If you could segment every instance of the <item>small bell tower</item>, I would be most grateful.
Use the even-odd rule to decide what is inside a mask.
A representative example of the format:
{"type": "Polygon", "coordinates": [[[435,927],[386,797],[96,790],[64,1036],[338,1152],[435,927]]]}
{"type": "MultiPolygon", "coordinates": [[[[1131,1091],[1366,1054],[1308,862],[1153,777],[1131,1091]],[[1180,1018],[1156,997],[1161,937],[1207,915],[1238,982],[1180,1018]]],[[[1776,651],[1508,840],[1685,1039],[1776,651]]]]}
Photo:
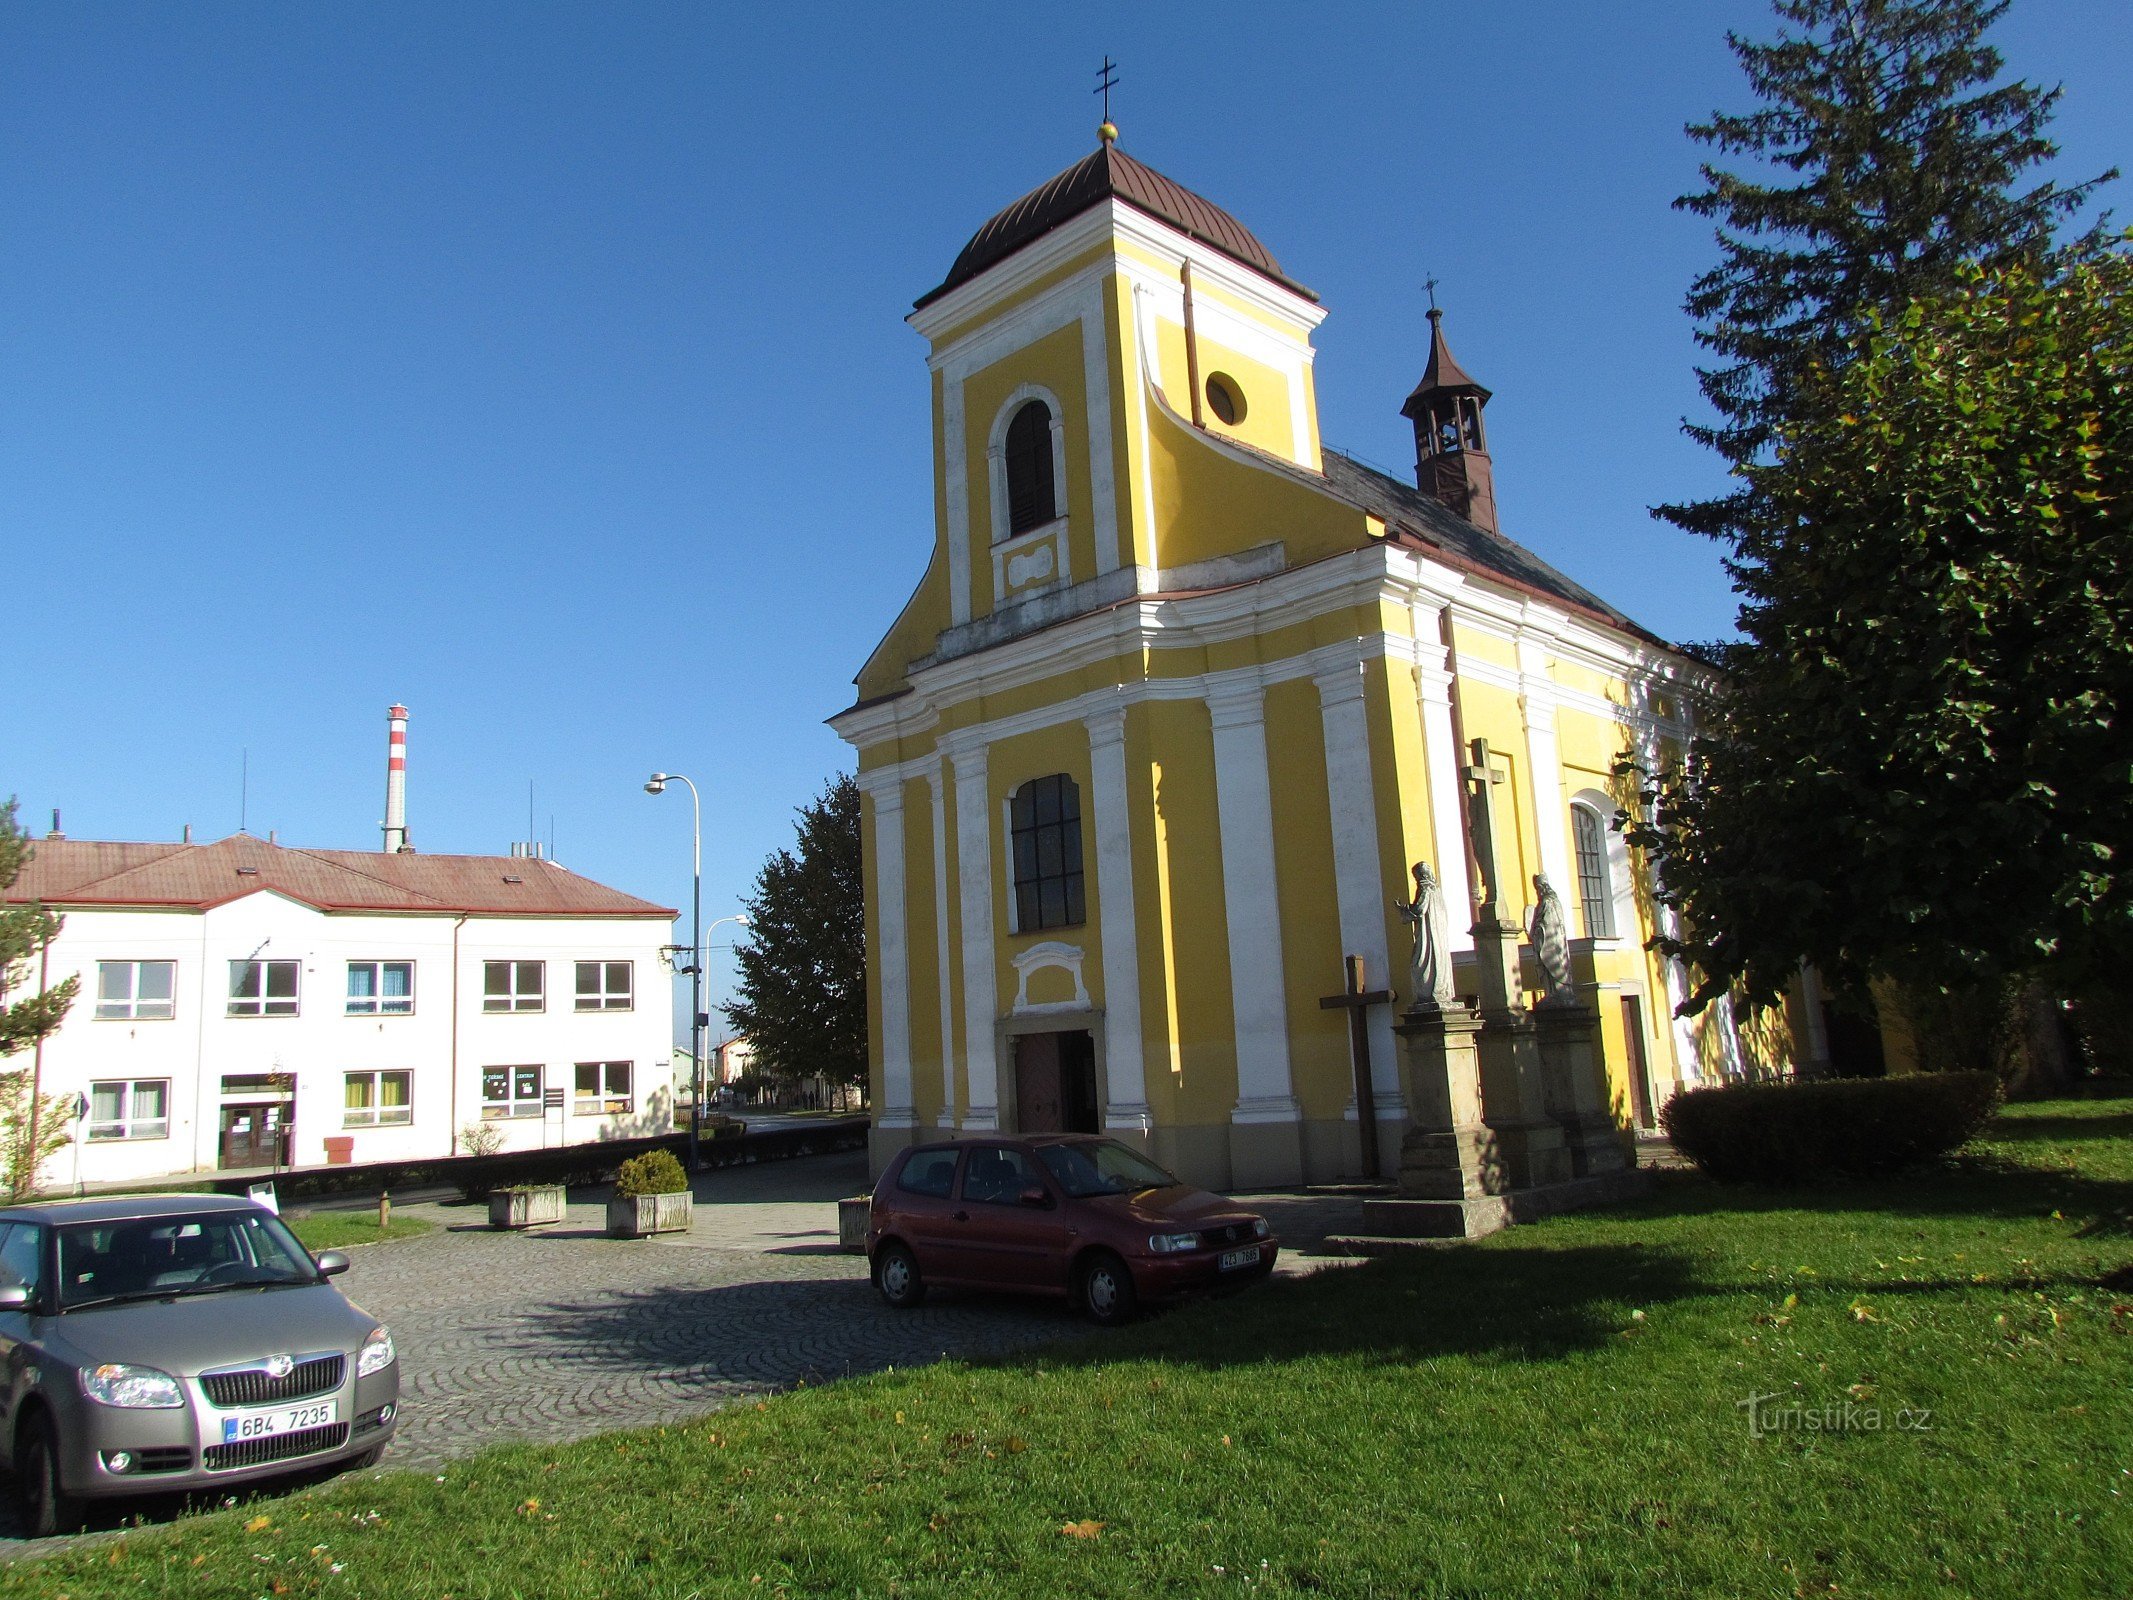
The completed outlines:
{"type": "Polygon", "coordinates": [[[1429,357],[1424,375],[1401,409],[1414,424],[1417,451],[1416,470],[1418,488],[1462,517],[1492,533],[1499,531],[1483,414],[1492,393],[1465,373],[1451,353],[1441,330],[1442,311],[1433,304],[1427,313],[1431,328],[1429,357]]]}

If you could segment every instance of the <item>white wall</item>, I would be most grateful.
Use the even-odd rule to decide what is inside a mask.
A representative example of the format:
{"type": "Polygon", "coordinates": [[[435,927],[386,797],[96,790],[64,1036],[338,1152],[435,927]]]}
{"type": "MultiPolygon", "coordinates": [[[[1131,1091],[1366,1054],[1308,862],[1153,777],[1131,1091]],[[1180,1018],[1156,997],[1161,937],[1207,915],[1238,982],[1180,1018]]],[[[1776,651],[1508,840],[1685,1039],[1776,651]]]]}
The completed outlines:
{"type": "Polygon", "coordinates": [[[327,914],[264,890],[208,911],[72,910],[50,952],[49,982],[78,973],[82,989],[64,1024],[43,1046],[43,1089],[72,1099],[98,1080],[159,1078],[171,1081],[169,1136],[161,1139],[87,1141],[85,1125],[43,1172],[47,1185],[88,1184],[135,1180],[216,1170],[225,1076],[289,1073],[296,1081],[294,1164],[323,1165],[328,1137],[351,1137],[355,1162],[437,1157],[450,1153],[457,1130],[481,1119],[481,1073],[486,1065],[539,1064],[546,1088],[563,1090],[564,1106],[541,1117],[497,1121],[511,1150],[667,1131],[674,1111],[669,1022],[671,975],[658,958],[670,925],[657,919],[465,918],[449,915],[327,914]],[[168,959],[176,963],[175,1016],[168,1020],[101,1020],[96,1017],[99,961],[168,959]],[[293,1017],[231,1017],[227,1012],[231,960],[300,960],[299,1012],[293,1017]],[[344,1073],[367,1069],[410,1070],[412,1121],[397,1127],[344,1127],[344,1073]],[[408,1015],[348,1015],[346,966],[350,960],[412,960],[415,1009],[408,1015]],[[546,962],[546,1007],[538,1013],[483,1014],[483,963],[492,958],[546,962]],[[630,1114],[577,1116],[572,1106],[575,1062],[632,1062],[630,1114]],[[633,962],[635,1003],[630,1010],[576,1012],[574,963],[582,958],[633,962]]]}

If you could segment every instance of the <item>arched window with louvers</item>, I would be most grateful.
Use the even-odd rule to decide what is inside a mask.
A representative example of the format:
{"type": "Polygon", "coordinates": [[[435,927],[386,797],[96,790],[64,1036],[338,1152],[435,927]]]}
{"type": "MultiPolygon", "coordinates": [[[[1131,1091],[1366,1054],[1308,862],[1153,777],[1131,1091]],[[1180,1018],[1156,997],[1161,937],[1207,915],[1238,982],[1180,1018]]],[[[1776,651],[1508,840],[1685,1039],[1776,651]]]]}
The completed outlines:
{"type": "Polygon", "coordinates": [[[1029,399],[1014,412],[1008,426],[1004,450],[1008,516],[1007,537],[1013,537],[1055,520],[1059,513],[1054,450],[1054,416],[1044,400],[1029,399]]]}

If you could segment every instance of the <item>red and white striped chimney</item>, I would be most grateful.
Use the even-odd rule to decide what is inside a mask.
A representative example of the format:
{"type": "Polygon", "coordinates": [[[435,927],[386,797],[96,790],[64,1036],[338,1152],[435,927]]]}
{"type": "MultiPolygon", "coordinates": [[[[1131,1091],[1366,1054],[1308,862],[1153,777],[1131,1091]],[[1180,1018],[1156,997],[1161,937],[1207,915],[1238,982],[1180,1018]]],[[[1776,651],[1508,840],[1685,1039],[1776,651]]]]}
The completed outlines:
{"type": "Polygon", "coordinates": [[[385,816],[383,827],[383,850],[387,853],[401,853],[410,850],[406,823],[405,782],[407,724],[409,714],[406,706],[395,704],[388,708],[389,745],[385,816]]]}

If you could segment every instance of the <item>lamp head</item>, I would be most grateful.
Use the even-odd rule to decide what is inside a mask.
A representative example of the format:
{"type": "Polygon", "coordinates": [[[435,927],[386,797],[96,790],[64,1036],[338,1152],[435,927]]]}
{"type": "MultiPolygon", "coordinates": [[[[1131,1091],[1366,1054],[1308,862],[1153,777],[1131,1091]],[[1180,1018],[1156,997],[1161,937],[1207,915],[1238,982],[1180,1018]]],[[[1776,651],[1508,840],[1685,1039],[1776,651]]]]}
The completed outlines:
{"type": "Polygon", "coordinates": [[[661,772],[654,772],[644,786],[645,792],[655,795],[662,794],[668,781],[668,775],[661,772]]]}

